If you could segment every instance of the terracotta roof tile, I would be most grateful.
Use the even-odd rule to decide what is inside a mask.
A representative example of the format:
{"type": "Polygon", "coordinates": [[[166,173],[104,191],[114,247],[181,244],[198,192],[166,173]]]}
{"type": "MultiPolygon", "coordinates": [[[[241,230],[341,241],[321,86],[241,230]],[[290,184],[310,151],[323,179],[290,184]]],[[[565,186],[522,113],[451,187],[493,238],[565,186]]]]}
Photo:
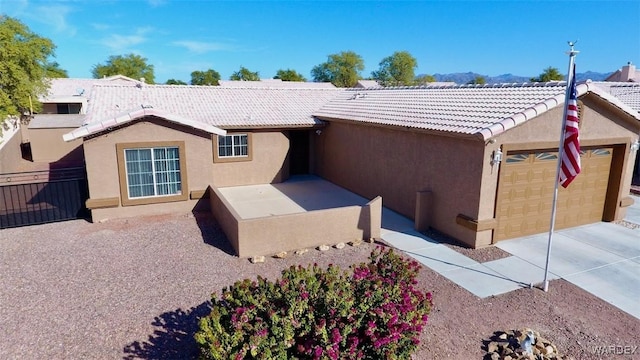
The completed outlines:
{"type": "Polygon", "coordinates": [[[140,82],[132,79],[120,75],[102,79],[70,78],[60,78],[50,79],[50,85],[48,93],[38,99],[42,102],[56,102],[56,99],[68,99],[72,97],[86,98],[90,97],[91,90],[94,84],[134,85],[140,82]]]}
{"type": "Polygon", "coordinates": [[[640,113],[640,83],[628,82],[593,82],[594,84],[608,93],[618,98],[624,103],[628,105],[636,111],[640,113]]]}
{"type": "Polygon", "coordinates": [[[219,87],[232,88],[279,88],[302,89],[333,89],[337,88],[330,82],[305,82],[287,81],[283,81],[280,79],[264,79],[259,81],[243,81],[221,80],[219,82],[219,87]]]}
{"type": "MultiPolygon", "coordinates": [[[[350,120],[375,124],[399,126],[432,131],[445,132],[462,136],[478,136],[488,139],[564,103],[566,82],[541,83],[470,85],[435,87],[405,87],[374,89],[348,89],[314,113],[318,118],[350,120]]],[[[631,111],[629,107],[590,83],[578,85],[579,96],[592,91],[625,111],[631,111]]]]}
{"type": "Polygon", "coordinates": [[[323,123],[312,116],[313,112],[343,91],[339,89],[243,88],[225,88],[214,86],[148,85],[143,85],[135,87],[99,84],[94,86],[90,100],[85,123],[100,121],[141,106],[150,107],[202,123],[222,128],[310,126],[323,123]]]}

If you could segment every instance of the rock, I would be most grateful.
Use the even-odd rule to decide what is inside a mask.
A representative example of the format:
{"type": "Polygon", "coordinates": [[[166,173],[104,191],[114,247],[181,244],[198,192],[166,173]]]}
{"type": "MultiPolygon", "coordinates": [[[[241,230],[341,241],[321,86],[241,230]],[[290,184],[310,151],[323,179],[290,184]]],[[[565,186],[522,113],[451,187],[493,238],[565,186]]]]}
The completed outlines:
{"type": "Polygon", "coordinates": [[[333,246],[337,249],[343,249],[345,247],[345,243],[341,242],[333,246]]]}
{"type": "Polygon", "coordinates": [[[375,243],[375,238],[368,238],[366,241],[369,243],[375,243]]]}
{"type": "Polygon", "coordinates": [[[543,351],[542,349],[542,354],[547,355],[554,353],[555,353],[554,349],[555,348],[550,345],[549,345],[545,347],[543,351]]]}
{"type": "Polygon", "coordinates": [[[264,263],[265,261],[265,257],[263,256],[253,256],[255,257],[251,257],[250,260],[251,263],[264,263]]]}
{"type": "Polygon", "coordinates": [[[350,241],[349,244],[351,246],[358,246],[362,244],[362,240],[361,239],[357,239],[353,241],[350,241]]]}
{"type": "Polygon", "coordinates": [[[105,218],[98,221],[100,223],[104,223],[110,220],[107,218],[105,218]]]}
{"type": "Polygon", "coordinates": [[[500,355],[497,353],[491,353],[490,358],[492,360],[500,360],[500,355]]]}
{"type": "Polygon", "coordinates": [[[287,252],[285,251],[277,253],[272,257],[282,259],[287,257],[287,252]]]}
{"type": "Polygon", "coordinates": [[[503,333],[505,332],[502,333],[497,337],[502,340],[507,340],[508,336],[507,333],[503,333]]]}
{"type": "Polygon", "coordinates": [[[307,249],[299,249],[294,252],[295,255],[300,255],[304,254],[310,250],[307,249]]]}
{"type": "Polygon", "coordinates": [[[491,353],[498,352],[499,350],[499,345],[497,342],[491,341],[487,346],[487,352],[491,353]]]}
{"type": "Polygon", "coordinates": [[[326,251],[330,249],[330,247],[326,245],[322,245],[318,247],[318,250],[321,251],[326,251]]]}

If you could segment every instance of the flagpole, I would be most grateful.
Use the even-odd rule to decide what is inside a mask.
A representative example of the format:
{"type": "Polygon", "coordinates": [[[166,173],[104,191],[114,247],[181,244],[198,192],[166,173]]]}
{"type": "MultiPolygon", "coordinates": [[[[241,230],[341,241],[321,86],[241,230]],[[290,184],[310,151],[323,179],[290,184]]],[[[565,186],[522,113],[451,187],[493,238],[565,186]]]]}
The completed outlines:
{"type": "Polygon", "coordinates": [[[570,96],[571,88],[571,81],[573,80],[574,72],[574,57],[580,52],[573,49],[576,42],[569,42],[570,50],[567,52],[569,56],[569,64],[565,97],[563,117],[560,140],[558,150],[558,160],[554,184],[554,192],[552,205],[552,209],[548,239],[548,244],[546,258],[544,280],[543,285],[543,289],[546,293],[548,290],[549,282],[548,278],[551,249],[555,224],[558,193],[559,178],[564,150],[565,126],[567,119],[568,100],[570,96]]]}

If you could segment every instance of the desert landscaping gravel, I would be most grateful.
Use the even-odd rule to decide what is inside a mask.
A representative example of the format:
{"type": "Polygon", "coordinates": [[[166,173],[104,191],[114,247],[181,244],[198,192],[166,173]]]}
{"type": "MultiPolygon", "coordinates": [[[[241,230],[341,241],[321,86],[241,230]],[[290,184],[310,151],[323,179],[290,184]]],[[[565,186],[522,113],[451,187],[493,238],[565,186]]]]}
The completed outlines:
{"type": "MultiPolygon", "coordinates": [[[[255,264],[235,256],[218,226],[208,215],[188,215],[145,217],[92,224],[81,220],[11,229],[0,230],[0,359],[192,359],[198,355],[193,339],[198,317],[205,315],[210,294],[245,278],[255,279],[257,275],[275,279],[283,269],[292,265],[317,263],[325,267],[331,263],[345,268],[354,263],[365,261],[376,244],[366,244],[323,252],[313,251],[283,259],[268,258],[265,263],[255,264]]],[[[560,353],[578,359],[640,359],[640,348],[634,355],[624,356],[595,354],[605,346],[624,346],[632,348],[640,345],[640,321],[603,301],[562,280],[552,280],[548,294],[536,289],[524,289],[485,299],[478,298],[425,267],[419,277],[420,287],[432,292],[435,304],[415,359],[483,359],[483,342],[496,331],[531,327],[556,345],[560,353]]]]}

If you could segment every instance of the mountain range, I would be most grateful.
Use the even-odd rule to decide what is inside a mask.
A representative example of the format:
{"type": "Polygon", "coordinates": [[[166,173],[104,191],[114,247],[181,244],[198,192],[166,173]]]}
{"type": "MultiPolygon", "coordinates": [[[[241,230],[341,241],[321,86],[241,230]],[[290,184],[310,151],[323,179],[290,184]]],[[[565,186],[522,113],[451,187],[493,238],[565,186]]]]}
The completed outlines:
{"type": "MultiPolygon", "coordinates": [[[[438,82],[446,82],[451,81],[460,84],[466,84],[473,80],[479,76],[484,77],[484,78],[488,84],[495,83],[518,83],[529,82],[533,76],[521,76],[510,74],[504,74],[496,76],[492,76],[484,75],[473,72],[468,72],[464,73],[457,73],[441,74],[437,73],[433,75],[438,82]]],[[[590,71],[581,73],[577,73],[576,77],[578,81],[581,81],[589,79],[595,81],[603,81],[612,73],[602,73],[590,71]]]]}

